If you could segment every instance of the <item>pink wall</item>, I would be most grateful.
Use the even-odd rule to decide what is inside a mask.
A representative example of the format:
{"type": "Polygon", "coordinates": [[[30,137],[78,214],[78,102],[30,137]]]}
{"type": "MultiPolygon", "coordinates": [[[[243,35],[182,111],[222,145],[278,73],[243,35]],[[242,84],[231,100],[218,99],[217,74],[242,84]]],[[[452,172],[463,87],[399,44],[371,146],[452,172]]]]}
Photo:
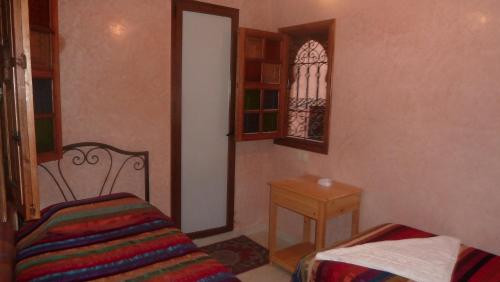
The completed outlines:
{"type": "MultiPolygon", "coordinates": [[[[166,213],[170,213],[170,47],[171,2],[162,0],[60,0],[61,70],[61,80],[63,144],[87,141],[99,141],[130,150],[148,150],[150,154],[150,176],[152,202],[166,213]]],[[[267,206],[262,205],[262,193],[256,193],[257,189],[266,189],[265,181],[260,174],[272,174],[270,165],[261,167],[262,151],[270,151],[270,142],[254,142],[238,145],[237,153],[236,221],[238,228],[264,222],[267,206]],[[259,207],[258,211],[248,212],[252,207],[259,207]]],[[[271,29],[270,3],[238,0],[215,0],[210,2],[240,9],[240,24],[263,29],[271,29]]],[[[47,174],[39,169],[42,207],[62,200],[47,174]]],[[[73,183],[77,194],[83,196],[96,187],[102,175],[84,178],[95,183],[73,183]]]]}
{"type": "MultiPolygon", "coordinates": [[[[335,178],[364,188],[362,228],[389,221],[406,223],[429,231],[458,236],[467,243],[500,253],[500,191],[500,133],[495,126],[500,124],[500,48],[500,2],[492,0],[467,1],[463,0],[422,1],[399,0],[268,0],[221,0],[209,2],[240,8],[240,25],[269,30],[284,26],[337,17],[337,28],[330,152],[328,156],[306,153],[273,144],[269,141],[241,143],[237,147],[236,182],[236,227],[264,226],[267,222],[268,192],[266,181],[306,173],[315,173],[335,178]]],[[[62,48],[61,52],[63,127],[63,143],[91,140],[101,141],[132,150],[149,150],[151,154],[151,178],[153,203],[169,214],[170,206],[170,126],[170,0],[60,0],[62,48]]],[[[348,217],[332,222],[330,240],[347,237],[348,217]]],[[[281,216],[284,230],[295,229],[298,218],[283,212],[281,216]]],[[[42,179],[42,201],[46,204],[54,200],[46,180],[42,179]]]]}
{"type": "MultiPolygon", "coordinates": [[[[492,0],[467,1],[447,0],[437,1],[383,0],[316,0],[312,1],[292,0],[273,0],[273,24],[274,28],[331,18],[337,18],[337,27],[333,84],[333,95],[330,152],[328,156],[311,154],[294,163],[295,167],[303,165],[303,172],[316,173],[357,185],[365,189],[362,206],[361,227],[365,228],[384,222],[400,222],[433,232],[458,236],[465,242],[500,254],[500,26],[500,2],[492,0]]],[[[278,160],[275,167],[281,168],[280,156],[289,156],[294,150],[275,146],[271,159],[278,160]]],[[[340,228],[346,221],[341,220],[333,225],[340,228]]]]}
{"type": "MultiPolygon", "coordinates": [[[[169,23],[170,5],[165,1],[111,1],[89,0],[79,1],[63,0],[59,2],[61,48],[60,52],[63,144],[85,141],[99,141],[130,150],[149,150],[151,155],[151,180],[153,201],[164,211],[168,211],[169,193],[168,187],[169,179],[169,87],[170,83],[169,68],[169,23]]],[[[58,200],[53,189],[42,178],[42,204],[58,200]]],[[[91,189],[90,185],[79,189],[91,189]]]]}

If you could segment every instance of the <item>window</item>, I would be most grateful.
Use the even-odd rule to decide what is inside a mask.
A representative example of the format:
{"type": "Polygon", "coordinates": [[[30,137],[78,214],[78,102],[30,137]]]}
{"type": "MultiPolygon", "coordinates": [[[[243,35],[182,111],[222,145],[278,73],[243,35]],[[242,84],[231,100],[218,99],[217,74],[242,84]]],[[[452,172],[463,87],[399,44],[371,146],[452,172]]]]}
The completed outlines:
{"type": "Polygon", "coordinates": [[[322,141],[324,136],[324,121],[326,109],[326,76],[328,68],[328,60],[326,51],[320,42],[309,40],[299,47],[298,51],[294,52],[296,55],[289,67],[291,74],[289,80],[290,86],[288,90],[288,136],[307,140],[322,141]]]}
{"type": "Polygon", "coordinates": [[[29,0],[29,7],[31,60],[32,66],[32,76],[35,122],[36,146],[38,163],[59,159],[61,156],[62,143],[61,138],[61,118],[59,88],[58,32],[57,17],[57,0],[29,0]]]}
{"type": "Polygon", "coordinates": [[[328,154],[328,142],[330,103],[330,83],[332,70],[334,30],[334,20],[279,29],[282,33],[286,34],[288,39],[288,78],[286,92],[286,116],[284,120],[284,137],[276,140],[275,143],[320,153],[328,154]]]}
{"type": "Polygon", "coordinates": [[[275,139],[275,143],[320,153],[328,154],[328,142],[330,107],[330,95],[334,40],[334,20],[320,22],[284,28],[280,29],[280,33],[274,33],[243,28],[239,30],[238,75],[238,89],[236,99],[236,141],[271,139],[275,139]]]}

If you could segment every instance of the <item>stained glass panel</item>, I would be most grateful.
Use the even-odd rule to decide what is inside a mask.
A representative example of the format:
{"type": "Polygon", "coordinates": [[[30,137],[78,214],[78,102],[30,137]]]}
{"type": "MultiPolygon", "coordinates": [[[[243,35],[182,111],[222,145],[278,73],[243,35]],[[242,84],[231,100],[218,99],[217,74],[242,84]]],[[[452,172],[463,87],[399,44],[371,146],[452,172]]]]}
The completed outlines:
{"type": "Polygon", "coordinates": [[[263,131],[266,132],[270,132],[275,131],[277,130],[278,122],[278,114],[277,112],[273,112],[271,113],[264,113],[263,116],[263,131]]]}
{"type": "Polygon", "coordinates": [[[51,33],[39,32],[31,30],[30,34],[31,50],[31,58],[33,67],[46,70],[52,68],[52,60],[51,53],[52,55],[51,37],[51,33]]]}
{"type": "Polygon", "coordinates": [[[261,63],[257,62],[246,62],[245,67],[245,81],[250,82],[260,82],[261,80],[261,63]]]}
{"type": "Polygon", "coordinates": [[[29,12],[30,10],[29,17],[30,25],[34,25],[46,27],[50,27],[50,0],[29,0],[29,12]]]}
{"type": "Polygon", "coordinates": [[[263,105],[264,109],[278,109],[279,105],[279,91],[277,90],[266,90],[264,91],[263,100],[263,105]]]}
{"type": "Polygon", "coordinates": [[[35,119],[35,124],[36,144],[37,152],[40,153],[49,152],[54,151],[55,147],[54,146],[53,123],[53,118],[45,118],[43,119],[35,119]]]}
{"type": "Polygon", "coordinates": [[[263,58],[263,39],[261,38],[249,37],[246,39],[245,50],[245,57],[248,58],[263,58]]]}
{"type": "Polygon", "coordinates": [[[244,114],[244,133],[255,133],[259,132],[259,126],[260,120],[259,113],[248,113],[244,114]]]}
{"type": "Polygon", "coordinates": [[[247,110],[259,110],[260,108],[260,90],[258,89],[247,89],[245,90],[244,109],[247,110]]]}
{"type": "Polygon", "coordinates": [[[280,60],[280,55],[281,41],[279,40],[272,40],[268,39],[267,41],[266,39],[265,54],[265,58],[271,60],[280,60]]]}
{"type": "Polygon", "coordinates": [[[50,79],[33,78],[33,86],[34,106],[36,114],[45,113],[53,113],[52,90],[52,80],[50,79]]]}
{"type": "Polygon", "coordinates": [[[273,84],[279,84],[280,82],[280,73],[281,65],[277,64],[263,64],[262,69],[262,79],[264,83],[273,84]]]}

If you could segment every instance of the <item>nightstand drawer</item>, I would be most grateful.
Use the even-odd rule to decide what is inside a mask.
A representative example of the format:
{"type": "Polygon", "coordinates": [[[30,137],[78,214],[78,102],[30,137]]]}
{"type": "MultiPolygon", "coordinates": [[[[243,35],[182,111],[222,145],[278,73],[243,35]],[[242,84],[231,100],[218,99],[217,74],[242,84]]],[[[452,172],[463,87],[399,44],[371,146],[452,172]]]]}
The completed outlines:
{"type": "Polygon", "coordinates": [[[326,212],[328,217],[336,216],[357,209],[359,209],[360,201],[360,196],[358,195],[352,195],[354,196],[350,196],[337,199],[328,203],[327,202],[326,212]]]}
{"type": "Polygon", "coordinates": [[[273,189],[271,194],[272,198],[271,200],[278,205],[309,217],[315,219],[318,215],[318,202],[312,199],[306,198],[296,194],[278,189],[273,189]]]}

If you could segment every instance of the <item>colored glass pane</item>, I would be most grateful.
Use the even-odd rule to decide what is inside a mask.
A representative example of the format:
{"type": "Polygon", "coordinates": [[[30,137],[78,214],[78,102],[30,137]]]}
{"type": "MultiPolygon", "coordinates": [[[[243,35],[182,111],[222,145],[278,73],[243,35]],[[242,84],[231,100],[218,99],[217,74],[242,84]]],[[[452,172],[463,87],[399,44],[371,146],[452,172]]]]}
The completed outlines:
{"type": "Polygon", "coordinates": [[[270,132],[275,131],[277,130],[278,120],[278,114],[277,112],[273,112],[271,113],[264,113],[263,116],[263,131],[266,132],[270,132]]]}
{"type": "Polygon", "coordinates": [[[33,86],[34,106],[36,114],[45,113],[53,113],[52,92],[52,79],[47,79],[33,78],[33,86]]]}
{"type": "Polygon", "coordinates": [[[260,118],[258,113],[246,113],[244,116],[244,133],[257,133],[259,130],[259,120],[260,118]]]}
{"type": "Polygon", "coordinates": [[[246,91],[245,89],[245,94],[244,109],[247,110],[256,110],[260,109],[260,90],[256,89],[247,89],[246,91]]]}
{"type": "Polygon", "coordinates": [[[43,119],[36,119],[35,122],[36,144],[37,152],[39,153],[50,152],[54,150],[54,141],[53,122],[53,118],[45,118],[43,119]]]}
{"type": "Polygon", "coordinates": [[[277,94],[279,93],[278,90],[265,90],[264,93],[263,101],[263,105],[264,109],[278,109],[279,104],[278,99],[279,95],[277,94]]]}

